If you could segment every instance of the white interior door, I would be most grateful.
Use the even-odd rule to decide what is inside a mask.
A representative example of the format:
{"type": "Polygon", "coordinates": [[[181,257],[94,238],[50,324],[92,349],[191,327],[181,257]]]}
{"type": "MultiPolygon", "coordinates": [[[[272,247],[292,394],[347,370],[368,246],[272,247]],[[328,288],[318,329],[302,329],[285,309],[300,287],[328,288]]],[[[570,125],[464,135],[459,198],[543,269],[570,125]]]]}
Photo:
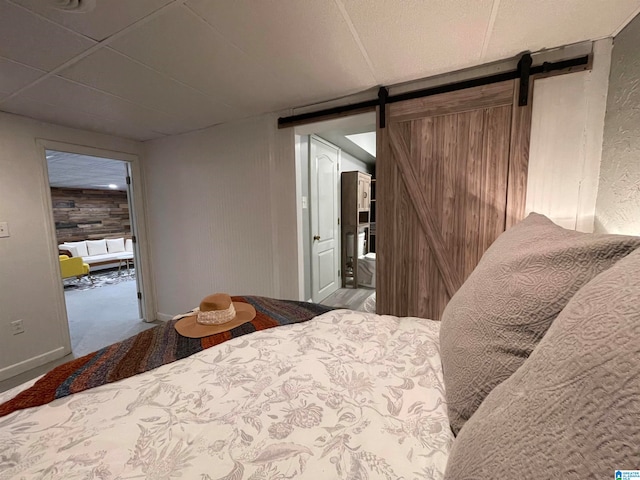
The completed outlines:
{"type": "Polygon", "coordinates": [[[311,245],[312,298],[314,302],[319,302],[339,288],[340,282],[339,268],[340,263],[339,226],[338,166],[339,154],[338,148],[315,137],[311,137],[310,146],[310,173],[311,245]]]}

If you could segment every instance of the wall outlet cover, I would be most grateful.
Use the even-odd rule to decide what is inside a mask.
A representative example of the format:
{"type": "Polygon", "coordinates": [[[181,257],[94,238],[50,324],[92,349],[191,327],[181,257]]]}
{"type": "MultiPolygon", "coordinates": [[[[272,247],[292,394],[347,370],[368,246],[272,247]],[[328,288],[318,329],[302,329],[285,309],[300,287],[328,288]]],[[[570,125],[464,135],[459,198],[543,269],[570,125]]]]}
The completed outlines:
{"type": "Polygon", "coordinates": [[[0,222],[0,238],[4,237],[8,237],[10,236],[9,231],[8,222],[0,222]]]}
{"type": "Polygon", "coordinates": [[[23,320],[16,320],[10,323],[13,335],[16,335],[24,332],[23,320]]]}

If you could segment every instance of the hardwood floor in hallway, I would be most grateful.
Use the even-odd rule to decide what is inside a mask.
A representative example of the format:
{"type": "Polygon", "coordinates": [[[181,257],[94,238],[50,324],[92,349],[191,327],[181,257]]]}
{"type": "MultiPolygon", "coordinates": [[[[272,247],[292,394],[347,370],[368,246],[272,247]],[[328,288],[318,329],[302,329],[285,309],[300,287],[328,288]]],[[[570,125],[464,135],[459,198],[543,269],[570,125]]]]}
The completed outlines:
{"type": "Polygon", "coordinates": [[[360,288],[356,289],[350,288],[341,288],[318,303],[329,306],[338,307],[354,310],[360,310],[364,301],[371,295],[375,293],[375,289],[367,288],[360,288]]]}

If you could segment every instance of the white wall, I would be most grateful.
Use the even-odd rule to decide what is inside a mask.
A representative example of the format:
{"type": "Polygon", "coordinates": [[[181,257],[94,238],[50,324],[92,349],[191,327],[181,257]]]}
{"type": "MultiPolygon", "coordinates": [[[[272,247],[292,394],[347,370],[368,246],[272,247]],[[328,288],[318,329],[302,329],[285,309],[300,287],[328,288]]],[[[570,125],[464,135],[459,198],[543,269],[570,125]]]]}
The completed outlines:
{"type": "Polygon", "coordinates": [[[595,231],[624,234],[640,235],[640,49],[640,16],[634,19],[614,40],[606,117],[605,121],[603,151],[596,211],[595,231]]]}
{"type": "Polygon", "coordinates": [[[141,144],[134,141],[58,126],[0,112],[0,221],[9,222],[10,238],[0,238],[0,381],[63,356],[69,352],[68,328],[66,323],[55,236],[46,230],[51,214],[46,205],[50,194],[44,168],[43,149],[36,142],[37,138],[134,154],[141,153],[141,144]],[[8,325],[17,319],[23,319],[25,332],[13,336],[8,325]]]}
{"type": "Polygon", "coordinates": [[[233,295],[257,295],[297,299],[299,295],[294,150],[293,129],[277,130],[275,115],[264,115],[187,134],[147,142],[144,166],[154,277],[159,318],[166,318],[197,306],[203,297],[213,292],[227,292],[233,295]]]}
{"type": "Polygon", "coordinates": [[[353,156],[347,152],[341,149],[340,162],[340,173],[348,171],[360,171],[364,173],[372,173],[373,169],[372,165],[371,167],[364,162],[353,156]]]}
{"type": "Polygon", "coordinates": [[[602,141],[611,54],[611,39],[606,39],[594,43],[594,57],[592,70],[535,80],[526,209],[527,213],[534,211],[548,216],[556,223],[566,228],[587,232],[593,231],[594,218],[602,147],[602,141]]]}

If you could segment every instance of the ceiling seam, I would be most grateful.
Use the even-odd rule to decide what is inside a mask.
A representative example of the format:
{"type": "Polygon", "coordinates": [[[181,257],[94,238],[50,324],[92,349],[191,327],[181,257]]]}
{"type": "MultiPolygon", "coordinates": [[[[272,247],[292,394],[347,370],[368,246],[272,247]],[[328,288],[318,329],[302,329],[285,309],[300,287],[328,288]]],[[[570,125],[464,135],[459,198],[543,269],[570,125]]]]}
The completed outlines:
{"type": "MultiPolygon", "coordinates": [[[[94,113],[88,113],[81,111],[76,110],[72,108],[62,107],[62,111],[63,110],[67,110],[71,112],[76,112],[82,115],[85,115],[89,117],[93,117],[94,119],[107,122],[109,124],[119,124],[115,121],[101,116],[94,113]]],[[[29,98],[30,97],[24,97],[28,100],[44,105],[58,109],[61,108],[59,105],[55,105],[47,102],[36,101],[29,98]]],[[[145,130],[163,136],[170,136],[174,134],[168,134],[156,131],[152,128],[145,128],[145,130]]],[[[34,119],[41,122],[47,122],[52,123],[52,122],[38,118],[23,114],[19,114],[19,115],[34,119]]],[[[93,129],[90,130],[92,131],[106,135],[117,135],[107,133],[93,129]]],[[[130,137],[123,137],[142,142],[148,140],[140,140],[130,137]]],[[[81,128],[79,127],[69,127],[72,128],[81,128]]],[[[12,113],[11,111],[6,113],[12,113]]],[[[123,136],[118,134],[117,136],[123,136]]]]}
{"type": "Polygon", "coordinates": [[[18,3],[14,0],[6,0],[6,2],[32,15],[37,17],[42,20],[55,26],[63,29],[69,33],[81,37],[94,43],[99,43],[99,41],[93,38],[76,31],[65,25],[57,22],[51,19],[36,11],[29,8],[18,3]]]}
{"type": "MultiPolygon", "coordinates": [[[[65,69],[73,65],[111,43],[111,42],[132,31],[164,12],[181,5],[188,0],[175,0],[154,11],[142,18],[129,25],[65,62],[29,84],[19,89],[8,96],[0,100],[0,105],[17,96],[26,90],[38,84],[51,77],[56,75],[65,69]]],[[[29,13],[36,14],[29,10],[29,13]]],[[[54,22],[56,25],[60,25],[54,22]]]]}
{"type": "Polygon", "coordinates": [[[610,36],[614,38],[638,15],[640,14],[640,6],[636,8],[635,8],[631,14],[614,30],[610,36]]]}
{"type": "Polygon", "coordinates": [[[363,43],[360,38],[358,33],[344,5],[341,0],[333,0],[340,11],[340,12],[349,29],[351,34],[359,49],[368,66],[370,74],[371,74],[376,84],[379,83],[376,75],[372,61],[363,43]]]}
{"type": "Polygon", "coordinates": [[[192,15],[205,24],[221,38],[226,43],[240,52],[257,65],[268,75],[273,79],[279,82],[288,82],[287,77],[282,78],[271,73],[267,67],[259,60],[255,58],[243,49],[227,38],[213,25],[205,18],[197,12],[189,5],[185,3],[184,8],[192,15]]]}
{"type": "MultiPolygon", "coordinates": [[[[178,115],[159,109],[143,105],[121,96],[75,80],[60,76],[55,76],[55,78],[59,78],[79,86],[85,87],[91,90],[120,100],[150,112],[163,114],[174,119],[187,119],[179,115],[178,115]]],[[[46,103],[44,102],[40,102],[24,94],[24,97],[33,101],[41,103],[46,103]]],[[[166,135],[172,135],[169,133],[163,133],[166,135]]],[[[159,134],[163,132],[155,132],[159,134]]],[[[49,105],[56,106],[51,104],[49,105]]]]}
{"type": "Polygon", "coordinates": [[[112,51],[145,68],[188,89],[194,92],[202,95],[226,107],[237,110],[242,110],[241,108],[220,100],[216,97],[198,88],[188,84],[139,60],[110,46],[106,46],[105,49],[112,51]]]}
{"type": "Polygon", "coordinates": [[[34,70],[40,73],[47,74],[46,70],[42,70],[41,68],[35,67],[13,59],[0,55],[0,60],[4,60],[21,66],[30,69],[34,70]]]}
{"type": "Polygon", "coordinates": [[[480,58],[481,60],[485,58],[489,45],[498,11],[499,10],[500,0],[493,0],[493,2],[490,17],[484,37],[483,42],[480,58]]]}

